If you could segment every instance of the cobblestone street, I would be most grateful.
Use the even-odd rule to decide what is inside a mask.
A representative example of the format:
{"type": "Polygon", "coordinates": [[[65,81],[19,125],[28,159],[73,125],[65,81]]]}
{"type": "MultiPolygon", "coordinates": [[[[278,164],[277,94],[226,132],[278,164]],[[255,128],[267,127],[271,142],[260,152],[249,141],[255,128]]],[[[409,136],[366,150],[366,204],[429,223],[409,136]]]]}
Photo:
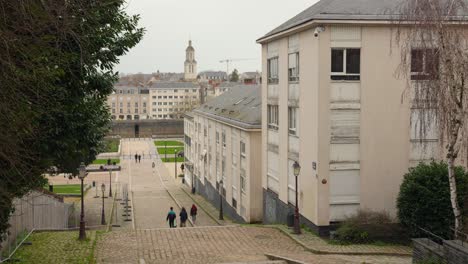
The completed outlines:
{"type": "Polygon", "coordinates": [[[210,227],[144,230],[121,232],[112,232],[104,235],[98,243],[97,250],[97,263],[201,263],[221,263],[267,261],[265,254],[271,254],[311,263],[386,263],[390,264],[397,263],[411,263],[411,258],[407,257],[373,256],[327,255],[316,255],[305,250],[291,239],[275,229],[258,227],[222,226],[224,227],[210,227]]]}

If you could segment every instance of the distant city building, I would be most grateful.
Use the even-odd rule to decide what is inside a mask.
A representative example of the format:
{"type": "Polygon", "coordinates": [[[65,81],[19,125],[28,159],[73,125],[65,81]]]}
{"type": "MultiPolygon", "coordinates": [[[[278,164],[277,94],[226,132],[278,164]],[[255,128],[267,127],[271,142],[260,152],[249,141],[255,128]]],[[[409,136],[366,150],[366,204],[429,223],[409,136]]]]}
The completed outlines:
{"type": "Polygon", "coordinates": [[[149,90],[145,88],[133,86],[124,85],[120,86],[115,86],[115,92],[109,96],[107,101],[109,108],[111,112],[111,116],[113,120],[132,120],[149,119],[149,107],[150,103],[149,90]]]}
{"type": "Polygon", "coordinates": [[[248,90],[243,87],[234,87],[222,95],[210,101],[184,116],[185,144],[185,182],[190,186],[195,186],[196,191],[215,204],[219,204],[220,193],[222,194],[224,213],[240,222],[257,222],[262,220],[262,204],[261,163],[257,162],[261,159],[261,99],[259,86],[250,86],[248,90]]]}
{"type": "Polygon", "coordinates": [[[175,119],[182,118],[183,113],[189,112],[200,105],[200,87],[196,84],[189,82],[156,82],[148,87],[150,92],[151,116],[152,119],[175,119]]]}
{"type": "Polygon", "coordinates": [[[197,78],[197,62],[195,59],[195,50],[192,45],[192,41],[190,39],[189,41],[189,45],[186,49],[186,58],[184,66],[185,71],[184,72],[184,79],[187,81],[196,80],[197,78]]]}
{"type": "Polygon", "coordinates": [[[248,85],[257,84],[261,84],[261,73],[257,72],[245,72],[241,74],[239,79],[241,83],[248,85]]]}
{"type": "Polygon", "coordinates": [[[227,77],[228,79],[226,72],[220,71],[203,71],[205,72],[201,72],[198,76],[198,80],[201,82],[207,82],[211,84],[224,82],[227,81],[227,77]]]}

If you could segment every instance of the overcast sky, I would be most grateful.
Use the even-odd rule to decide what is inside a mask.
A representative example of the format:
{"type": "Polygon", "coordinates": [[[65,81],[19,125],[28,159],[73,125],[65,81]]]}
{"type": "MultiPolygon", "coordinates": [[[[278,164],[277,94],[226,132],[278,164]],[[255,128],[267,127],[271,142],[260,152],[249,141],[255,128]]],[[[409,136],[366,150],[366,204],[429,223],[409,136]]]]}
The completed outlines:
{"type": "Polygon", "coordinates": [[[126,55],[122,57],[117,69],[120,73],[150,73],[158,71],[165,72],[183,72],[183,66],[188,39],[192,39],[199,71],[208,70],[221,70],[226,71],[226,64],[218,62],[223,59],[252,59],[232,63],[231,69],[236,68],[242,72],[260,70],[260,45],[254,42],[260,37],[313,4],[318,0],[178,0],[128,0],[127,9],[128,14],[141,14],[140,25],[146,28],[146,33],[142,41],[126,55]]]}

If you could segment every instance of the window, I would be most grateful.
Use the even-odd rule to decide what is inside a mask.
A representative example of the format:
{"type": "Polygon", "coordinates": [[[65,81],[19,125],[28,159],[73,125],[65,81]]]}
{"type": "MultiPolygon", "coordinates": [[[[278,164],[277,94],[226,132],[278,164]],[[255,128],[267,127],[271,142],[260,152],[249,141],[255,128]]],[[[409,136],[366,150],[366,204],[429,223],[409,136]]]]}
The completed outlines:
{"type": "Polygon", "coordinates": [[[119,113],[123,113],[123,109],[119,109],[119,113]]]}
{"type": "Polygon", "coordinates": [[[216,143],[219,144],[219,133],[217,130],[216,135],[216,143]]]}
{"type": "Polygon", "coordinates": [[[232,199],[232,206],[235,210],[237,207],[237,202],[233,197],[232,199]]]}
{"type": "Polygon", "coordinates": [[[158,96],[158,99],[162,99],[162,96],[158,96]]]}
{"type": "Polygon", "coordinates": [[[116,112],[114,108],[113,107],[112,112],[114,114],[116,112]]]}
{"type": "Polygon", "coordinates": [[[208,127],[204,126],[204,137],[207,137],[207,128],[208,127]]]}
{"type": "Polygon", "coordinates": [[[152,99],[157,99],[157,97],[156,96],[152,96],[152,99]]]}
{"type": "Polygon", "coordinates": [[[246,191],[246,181],[245,170],[243,169],[241,169],[240,176],[240,183],[241,191],[244,192],[246,191]]]}
{"type": "Polygon", "coordinates": [[[278,105],[268,105],[267,109],[268,113],[267,112],[268,122],[268,128],[276,130],[278,130],[278,124],[279,126],[278,117],[278,105]]]}
{"type": "Polygon", "coordinates": [[[293,107],[289,107],[288,110],[288,122],[289,134],[292,135],[297,135],[297,108],[293,107]]]}
{"type": "Polygon", "coordinates": [[[437,50],[433,49],[413,49],[411,52],[411,80],[425,80],[436,79],[439,66],[439,57],[437,53],[437,50]]]}
{"type": "Polygon", "coordinates": [[[174,99],[178,99],[178,96],[174,96],[174,99]]]}
{"type": "Polygon", "coordinates": [[[299,80],[299,53],[291,53],[293,54],[289,54],[288,71],[289,81],[292,82],[298,82],[299,80]]]}
{"type": "Polygon", "coordinates": [[[121,101],[119,104],[120,108],[124,107],[123,106],[123,103],[121,101]]]}
{"type": "MultiPolygon", "coordinates": [[[[175,88],[174,93],[177,93],[179,91],[176,89],[175,88]]],[[[177,97],[176,96],[176,98],[177,98],[177,97]]]]}
{"type": "Polygon", "coordinates": [[[226,136],[224,130],[222,133],[222,143],[223,147],[226,147],[226,136]]]}
{"type": "Polygon", "coordinates": [[[332,49],[331,56],[331,73],[332,71],[331,80],[360,80],[360,49],[332,49]]]}
{"type": "Polygon", "coordinates": [[[267,64],[268,82],[269,83],[274,84],[278,83],[278,57],[273,57],[275,58],[268,59],[267,64]]]}
{"type": "Polygon", "coordinates": [[[113,109],[115,107],[115,103],[113,101],[112,105],[113,109]]]}
{"type": "Polygon", "coordinates": [[[147,105],[145,101],[143,104],[143,107],[146,107],[147,105]]]}
{"type": "Polygon", "coordinates": [[[167,102],[164,102],[163,105],[167,105],[167,102]]]}
{"type": "Polygon", "coordinates": [[[171,99],[174,97],[172,96],[167,97],[170,99],[171,99]]]}
{"type": "Polygon", "coordinates": [[[163,99],[167,99],[167,96],[163,96],[163,99]]]}
{"type": "Polygon", "coordinates": [[[246,147],[244,142],[242,140],[240,143],[240,149],[241,159],[242,157],[245,158],[246,156],[246,147]]]}
{"type": "Polygon", "coordinates": [[[197,90],[195,89],[191,90],[194,92],[197,92],[197,90]]]}
{"type": "Polygon", "coordinates": [[[127,104],[128,109],[129,108],[131,107],[131,103],[129,101],[127,104]]]}

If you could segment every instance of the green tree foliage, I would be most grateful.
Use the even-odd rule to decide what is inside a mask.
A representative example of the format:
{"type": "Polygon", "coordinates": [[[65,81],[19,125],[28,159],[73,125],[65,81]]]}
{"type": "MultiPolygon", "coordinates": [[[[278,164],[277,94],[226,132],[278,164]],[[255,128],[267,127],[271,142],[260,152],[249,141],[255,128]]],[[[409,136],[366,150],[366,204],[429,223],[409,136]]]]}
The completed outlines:
{"type": "MultiPolygon", "coordinates": [[[[411,168],[404,178],[403,182],[400,187],[400,192],[397,200],[398,216],[401,223],[409,230],[412,237],[428,236],[417,227],[422,228],[444,238],[450,238],[454,233],[449,229],[454,227],[454,216],[451,206],[447,164],[443,162],[438,163],[433,161],[429,164],[420,163],[416,168],[411,168]]],[[[464,198],[467,194],[468,180],[468,176],[462,167],[455,167],[455,175],[458,188],[458,201],[463,209],[464,198]]],[[[465,216],[467,212],[463,212],[465,216]]]]}
{"type": "Polygon", "coordinates": [[[239,77],[238,70],[236,69],[234,69],[230,76],[230,82],[237,82],[239,81],[239,77]]]}
{"type": "Polygon", "coordinates": [[[144,30],[137,26],[139,17],[126,15],[124,8],[125,0],[0,0],[0,162],[0,235],[6,230],[9,215],[12,210],[12,200],[23,195],[32,189],[43,186],[45,181],[42,175],[53,166],[61,172],[76,174],[79,162],[91,163],[97,153],[99,144],[109,128],[110,117],[106,104],[106,98],[112,91],[117,75],[113,70],[114,65],[119,62],[119,56],[124,54],[141,40],[144,30]]]}

